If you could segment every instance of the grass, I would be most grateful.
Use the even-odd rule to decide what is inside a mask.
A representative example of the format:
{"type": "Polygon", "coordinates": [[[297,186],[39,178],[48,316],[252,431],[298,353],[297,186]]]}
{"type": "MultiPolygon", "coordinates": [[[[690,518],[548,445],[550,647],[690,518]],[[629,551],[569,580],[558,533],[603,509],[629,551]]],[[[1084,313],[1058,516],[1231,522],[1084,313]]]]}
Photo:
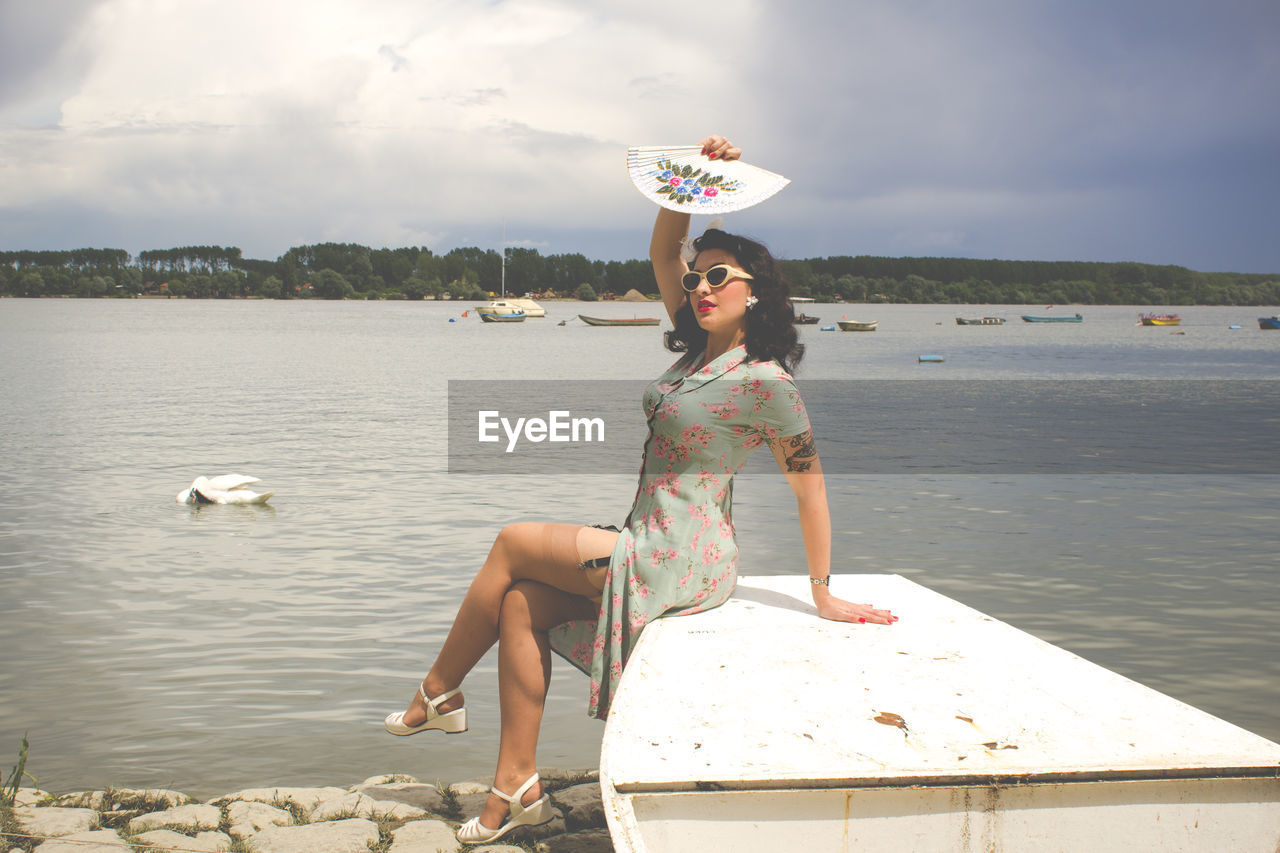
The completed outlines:
{"type": "Polygon", "coordinates": [[[449,785],[444,785],[437,781],[436,788],[442,799],[445,816],[454,819],[458,819],[461,815],[461,807],[459,802],[457,796],[449,785]]]}
{"type": "Polygon", "coordinates": [[[21,828],[14,815],[12,809],[9,805],[0,803],[0,841],[3,841],[6,848],[12,845],[26,844],[26,840],[10,836],[13,833],[21,832],[21,828]]]}
{"type": "Polygon", "coordinates": [[[34,787],[39,788],[38,779],[26,771],[26,767],[29,746],[27,734],[25,731],[20,745],[18,762],[12,770],[4,785],[0,790],[0,804],[12,808],[15,804],[18,790],[24,777],[32,780],[34,787]]]}
{"type": "Polygon", "coordinates": [[[277,795],[269,804],[269,805],[287,812],[292,816],[293,825],[298,826],[305,825],[310,823],[310,813],[300,804],[294,801],[277,795]]]}
{"type": "MultiPolygon", "coordinates": [[[[171,807],[169,799],[162,795],[145,792],[125,791],[108,786],[104,791],[103,799],[99,809],[101,827],[105,829],[114,829],[118,831],[127,831],[130,820],[141,815],[167,810],[171,807]]],[[[179,826],[177,827],[153,827],[157,828],[170,828],[183,833],[188,828],[179,826]]]]}

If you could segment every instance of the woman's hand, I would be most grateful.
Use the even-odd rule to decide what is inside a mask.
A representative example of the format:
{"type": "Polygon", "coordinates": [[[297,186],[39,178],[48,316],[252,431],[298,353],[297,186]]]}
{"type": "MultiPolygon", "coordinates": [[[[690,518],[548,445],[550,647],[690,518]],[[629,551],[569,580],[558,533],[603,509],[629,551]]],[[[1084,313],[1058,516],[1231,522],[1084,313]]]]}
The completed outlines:
{"type": "Polygon", "coordinates": [[[741,155],[741,150],[733,145],[730,141],[720,135],[711,135],[702,140],[701,144],[703,149],[702,153],[710,159],[715,160],[738,160],[741,155]]]}
{"type": "Polygon", "coordinates": [[[841,599],[831,594],[823,587],[815,588],[814,599],[820,617],[834,621],[891,625],[898,621],[898,617],[893,615],[890,610],[876,608],[867,604],[856,604],[841,599]]]}

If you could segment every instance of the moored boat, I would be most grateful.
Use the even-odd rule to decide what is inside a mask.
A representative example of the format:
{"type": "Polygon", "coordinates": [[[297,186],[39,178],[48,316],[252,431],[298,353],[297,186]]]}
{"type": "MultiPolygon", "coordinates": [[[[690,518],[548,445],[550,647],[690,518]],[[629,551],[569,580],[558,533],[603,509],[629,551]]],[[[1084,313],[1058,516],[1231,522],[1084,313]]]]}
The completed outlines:
{"type": "Polygon", "coordinates": [[[603,318],[591,317],[579,314],[579,318],[585,323],[592,326],[655,326],[660,324],[660,318],[603,318]]]}
{"type": "Polygon", "coordinates": [[[1169,313],[1163,314],[1145,313],[1140,315],[1140,323],[1144,326],[1176,326],[1180,324],[1181,319],[1179,315],[1169,313]]]}
{"type": "Polygon", "coordinates": [[[1082,314],[1077,313],[1072,316],[1042,315],[1021,315],[1021,319],[1025,322],[1030,323],[1080,323],[1084,320],[1082,314]]]}
{"type": "Polygon", "coordinates": [[[1280,315],[1269,317],[1262,317],[1258,318],[1259,328],[1265,330],[1275,330],[1280,329],[1280,315]]]}
{"type": "Polygon", "coordinates": [[[1167,851],[1242,850],[1273,851],[1280,819],[1279,745],[1114,673],[898,575],[832,575],[832,591],[890,605],[904,618],[892,627],[852,626],[816,619],[806,577],[741,577],[728,603],[700,614],[654,621],[645,628],[628,662],[608,717],[601,750],[600,789],[614,848],[622,853],[675,850],[968,850],[1034,850],[1167,851]],[[760,678],[769,680],[769,713],[760,713],[760,678]]]}
{"type": "Polygon", "coordinates": [[[817,324],[820,318],[802,313],[796,315],[793,323],[800,325],[806,325],[817,324]]]}
{"type": "Polygon", "coordinates": [[[842,331],[868,332],[875,331],[878,327],[878,321],[863,321],[839,320],[837,323],[842,331]]]}
{"type": "Polygon", "coordinates": [[[487,323],[508,322],[522,322],[528,317],[525,313],[518,309],[500,308],[502,309],[491,309],[486,306],[475,309],[482,321],[487,323]]]}
{"type": "Polygon", "coordinates": [[[508,314],[521,313],[526,317],[546,317],[545,309],[532,300],[509,298],[495,298],[488,303],[474,307],[477,312],[488,312],[492,314],[508,314]]]}
{"type": "Polygon", "coordinates": [[[546,316],[546,309],[533,299],[506,297],[492,300],[484,306],[477,306],[477,310],[483,308],[498,311],[505,309],[517,309],[521,311],[528,317],[537,318],[546,316]]]}
{"type": "Polygon", "coordinates": [[[1004,318],[988,316],[979,318],[971,318],[955,317],[956,325],[979,325],[983,326],[994,325],[1002,325],[1006,322],[1004,318]]]}

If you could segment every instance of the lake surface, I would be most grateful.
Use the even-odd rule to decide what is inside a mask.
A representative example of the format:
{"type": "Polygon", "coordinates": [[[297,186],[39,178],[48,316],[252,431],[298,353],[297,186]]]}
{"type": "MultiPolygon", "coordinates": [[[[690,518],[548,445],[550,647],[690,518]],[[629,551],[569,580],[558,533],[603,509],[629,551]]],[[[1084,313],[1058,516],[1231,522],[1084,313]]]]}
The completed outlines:
{"type": "MultiPolygon", "coordinates": [[[[675,359],[661,347],[661,328],[588,328],[575,315],[659,316],[658,305],[547,303],[548,318],[484,325],[457,303],[2,300],[0,309],[0,762],[11,767],[24,731],[32,741],[28,768],[45,788],[172,786],[201,796],[266,784],[342,784],[392,770],[448,781],[491,773],[497,745],[496,655],[487,657],[466,683],[472,730],[464,737],[391,738],[380,727],[385,713],[403,708],[447,631],[457,604],[498,529],[509,521],[621,522],[629,508],[640,447],[617,448],[616,464],[595,474],[449,474],[447,410],[449,380],[648,380],[675,359]],[[197,474],[256,475],[275,495],[269,507],[186,506],[173,499],[197,474]]],[[[1104,391],[1130,382],[1200,380],[1204,439],[1233,436],[1232,463],[1219,473],[1197,469],[1183,447],[1164,472],[1015,468],[959,472],[941,463],[829,475],[836,572],[896,572],[1275,741],[1280,739],[1280,481],[1274,444],[1254,442],[1229,389],[1272,390],[1280,374],[1280,332],[1258,331],[1256,317],[1276,309],[1184,307],[1179,329],[1136,327],[1137,307],[1083,307],[1083,325],[1024,325],[1023,306],[817,306],[805,307],[826,325],[841,317],[880,321],[877,333],[801,331],[808,350],[800,381],[954,380],[970,400],[903,397],[895,414],[906,427],[1009,404],[1007,381],[1068,381],[1104,391]],[[955,315],[1010,317],[1003,327],[957,327],[955,315]],[[943,364],[918,364],[925,353],[945,356],[943,364]]],[[[733,501],[745,575],[806,571],[791,490],[766,464],[741,477],[733,501]]],[[[587,680],[558,659],[539,756],[543,766],[595,766],[603,724],[586,717],[587,680]]],[[[857,408],[846,419],[822,421],[817,440],[856,455],[861,441],[857,408]]],[[[995,426],[960,430],[949,460],[988,453],[995,426]]],[[[1132,455],[1150,459],[1151,434],[1131,435],[1132,455]]],[[[883,459],[883,434],[863,451],[883,459]]]]}

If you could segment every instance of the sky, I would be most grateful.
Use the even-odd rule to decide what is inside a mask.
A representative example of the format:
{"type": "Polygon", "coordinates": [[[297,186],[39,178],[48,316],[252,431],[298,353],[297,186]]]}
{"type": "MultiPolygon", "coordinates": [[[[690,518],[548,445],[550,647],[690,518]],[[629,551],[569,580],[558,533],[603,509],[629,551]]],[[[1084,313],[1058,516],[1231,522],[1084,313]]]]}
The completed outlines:
{"type": "Polygon", "coordinates": [[[246,257],[274,259],[293,246],[330,241],[432,248],[519,246],[608,260],[646,257],[654,206],[632,186],[624,165],[627,146],[693,144],[715,132],[741,146],[744,160],[792,179],[776,197],[726,218],[725,228],[764,240],[781,258],[862,255],[1147,262],[1218,271],[1280,273],[1280,3],[1270,0],[742,0],[627,3],[599,0],[0,0],[0,250],[107,247],[138,251],[189,245],[239,246],[246,257]]]}

